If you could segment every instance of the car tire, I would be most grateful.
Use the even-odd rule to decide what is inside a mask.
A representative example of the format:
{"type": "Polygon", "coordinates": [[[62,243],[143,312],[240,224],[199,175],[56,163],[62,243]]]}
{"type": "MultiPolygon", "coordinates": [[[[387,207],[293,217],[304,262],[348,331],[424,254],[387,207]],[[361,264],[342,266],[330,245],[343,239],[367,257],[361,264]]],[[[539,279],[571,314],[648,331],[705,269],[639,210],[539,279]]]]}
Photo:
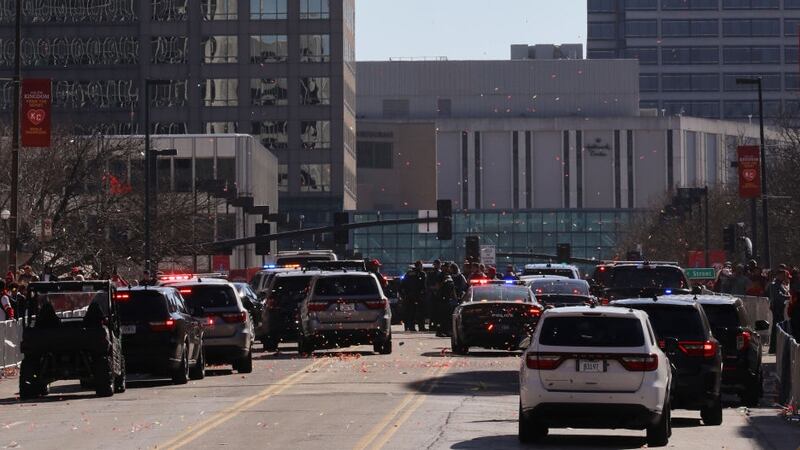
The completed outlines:
{"type": "Polygon", "coordinates": [[[314,344],[301,335],[298,338],[297,344],[298,346],[298,351],[300,355],[312,356],[314,351],[314,344]]]}
{"type": "Polygon", "coordinates": [[[647,428],[646,433],[646,438],[648,447],[660,447],[668,445],[669,438],[671,433],[671,408],[669,404],[665,405],[664,410],[657,424],[647,428]]]}
{"type": "Polygon", "coordinates": [[[469,352],[469,347],[462,344],[459,340],[454,333],[451,337],[451,348],[453,353],[457,355],[467,355],[469,352]]]}
{"type": "Polygon", "coordinates": [[[701,409],[701,417],[705,425],[710,426],[718,426],[722,424],[723,420],[723,416],[721,400],[718,396],[712,405],[701,409]]]}
{"type": "Polygon", "coordinates": [[[237,372],[241,374],[252,373],[253,369],[252,348],[246,356],[240,359],[234,364],[234,368],[237,372]]]}
{"type": "Polygon", "coordinates": [[[39,381],[38,364],[33,363],[33,358],[27,357],[21,362],[19,381],[19,395],[21,400],[28,400],[37,398],[41,396],[46,395],[47,391],[46,387],[39,381]]]}
{"type": "Polygon", "coordinates": [[[549,431],[547,427],[536,422],[523,412],[520,401],[518,421],[518,438],[521,443],[534,443],[540,441],[546,437],[549,431]]]}
{"type": "Polygon", "coordinates": [[[124,393],[127,388],[126,369],[126,365],[124,357],[121,357],[120,368],[120,374],[115,377],[114,382],[114,393],[124,393]]]}
{"type": "Polygon", "coordinates": [[[94,367],[94,372],[95,392],[98,397],[109,397],[113,396],[115,388],[115,379],[110,360],[108,356],[98,357],[95,362],[94,367]]]}
{"type": "Polygon", "coordinates": [[[393,349],[392,338],[391,333],[388,336],[382,339],[377,341],[373,344],[373,348],[374,352],[383,355],[387,355],[391,354],[393,349]]]}
{"type": "Polygon", "coordinates": [[[271,336],[267,336],[262,340],[263,346],[265,351],[270,352],[276,352],[279,347],[279,342],[278,338],[271,336]]]}
{"type": "Polygon", "coordinates": [[[753,376],[751,381],[745,387],[745,391],[740,394],[740,398],[743,405],[749,407],[757,407],[763,394],[763,376],[760,370],[758,374],[753,376]]]}
{"type": "Polygon", "coordinates": [[[177,369],[173,373],[172,378],[173,384],[180,385],[187,384],[189,380],[188,345],[184,343],[180,364],[177,369]]]}
{"type": "Polygon", "coordinates": [[[204,351],[201,347],[195,365],[190,369],[189,376],[190,380],[201,380],[205,378],[205,368],[204,351]]]}

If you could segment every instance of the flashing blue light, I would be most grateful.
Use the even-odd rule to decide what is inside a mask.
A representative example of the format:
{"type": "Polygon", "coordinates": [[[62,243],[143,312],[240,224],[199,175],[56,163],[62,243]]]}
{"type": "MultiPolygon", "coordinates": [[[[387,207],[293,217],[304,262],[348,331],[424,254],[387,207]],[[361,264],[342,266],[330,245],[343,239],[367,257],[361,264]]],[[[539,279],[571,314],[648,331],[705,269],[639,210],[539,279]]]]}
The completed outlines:
{"type": "Polygon", "coordinates": [[[401,281],[405,279],[405,274],[403,274],[400,278],[401,281]]]}
{"type": "Polygon", "coordinates": [[[667,289],[665,292],[666,295],[672,295],[673,291],[671,289],[667,289]]]}
{"type": "Polygon", "coordinates": [[[277,266],[273,264],[269,264],[271,265],[266,265],[265,264],[264,269],[273,269],[277,268],[277,266]]]}
{"type": "Polygon", "coordinates": [[[505,280],[505,284],[514,284],[515,282],[515,280],[508,279],[510,280],[505,280]]]}

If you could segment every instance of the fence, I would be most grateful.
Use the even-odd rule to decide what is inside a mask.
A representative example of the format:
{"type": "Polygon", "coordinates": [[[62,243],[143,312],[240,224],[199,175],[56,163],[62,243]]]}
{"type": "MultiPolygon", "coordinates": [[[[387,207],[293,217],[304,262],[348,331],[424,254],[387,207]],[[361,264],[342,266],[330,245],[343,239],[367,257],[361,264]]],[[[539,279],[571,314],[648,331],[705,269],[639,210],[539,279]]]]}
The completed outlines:
{"type": "Polygon", "coordinates": [[[22,324],[17,321],[5,321],[0,323],[0,377],[2,377],[6,368],[15,367],[21,362],[22,356],[20,352],[20,343],[22,339],[22,324]]]}
{"type": "MultiPolygon", "coordinates": [[[[747,296],[740,296],[740,297],[744,304],[750,322],[749,324],[751,327],[755,325],[755,321],[760,320],[765,320],[771,324],[773,320],[768,298],[747,296]]],[[[759,332],[762,338],[762,344],[769,341],[770,330],[767,330],[759,332]]]]}
{"type": "Polygon", "coordinates": [[[795,407],[800,406],[800,344],[785,330],[789,329],[789,322],[784,322],[778,325],[778,330],[776,350],[776,371],[780,384],[779,401],[783,404],[795,407]]]}

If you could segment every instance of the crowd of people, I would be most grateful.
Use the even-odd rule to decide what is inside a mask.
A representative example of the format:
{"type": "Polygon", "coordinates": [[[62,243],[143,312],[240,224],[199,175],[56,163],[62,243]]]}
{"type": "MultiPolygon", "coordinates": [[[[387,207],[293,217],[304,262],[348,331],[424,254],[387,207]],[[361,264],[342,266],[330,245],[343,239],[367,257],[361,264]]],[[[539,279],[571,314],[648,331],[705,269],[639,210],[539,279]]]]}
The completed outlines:
{"type": "Polygon", "coordinates": [[[498,274],[495,267],[474,263],[466,263],[464,273],[455,262],[443,262],[437,259],[433,261],[432,268],[425,270],[422,261],[416,261],[412,269],[403,276],[399,289],[402,300],[401,308],[405,331],[435,331],[439,337],[452,335],[452,313],[469,287],[471,281],[483,279],[514,280],[518,279],[513,266],[509,265],[503,274],[498,274]]]}

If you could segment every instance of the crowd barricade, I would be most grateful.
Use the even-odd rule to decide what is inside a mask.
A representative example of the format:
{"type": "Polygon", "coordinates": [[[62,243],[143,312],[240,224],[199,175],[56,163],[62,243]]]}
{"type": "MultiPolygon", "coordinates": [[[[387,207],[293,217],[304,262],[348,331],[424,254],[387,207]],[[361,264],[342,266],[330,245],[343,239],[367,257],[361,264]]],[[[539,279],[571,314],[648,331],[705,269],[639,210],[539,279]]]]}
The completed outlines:
{"type": "Polygon", "coordinates": [[[776,347],[776,373],[780,382],[779,400],[781,404],[795,407],[800,406],[800,344],[786,331],[790,329],[789,322],[784,322],[779,324],[777,328],[776,347]]]}
{"type": "MultiPolygon", "coordinates": [[[[772,324],[772,320],[773,320],[768,298],[763,297],[743,296],[738,297],[743,301],[748,317],[750,326],[754,327],[756,320],[764,320],[772,324]]],[[[758,333],[761,335],[763,343],[769,342],[770,330],[765,330],[758,333]]]]}
{"type": "Polygon", "coordinates": [[[0,323],[0,378],[5,373],[6,369],[10,368],[17,367],[21,361],[22,357],[20,350],[20,345],[22,338],[22,324],[18,321],[4,321],[0,323]]]}

